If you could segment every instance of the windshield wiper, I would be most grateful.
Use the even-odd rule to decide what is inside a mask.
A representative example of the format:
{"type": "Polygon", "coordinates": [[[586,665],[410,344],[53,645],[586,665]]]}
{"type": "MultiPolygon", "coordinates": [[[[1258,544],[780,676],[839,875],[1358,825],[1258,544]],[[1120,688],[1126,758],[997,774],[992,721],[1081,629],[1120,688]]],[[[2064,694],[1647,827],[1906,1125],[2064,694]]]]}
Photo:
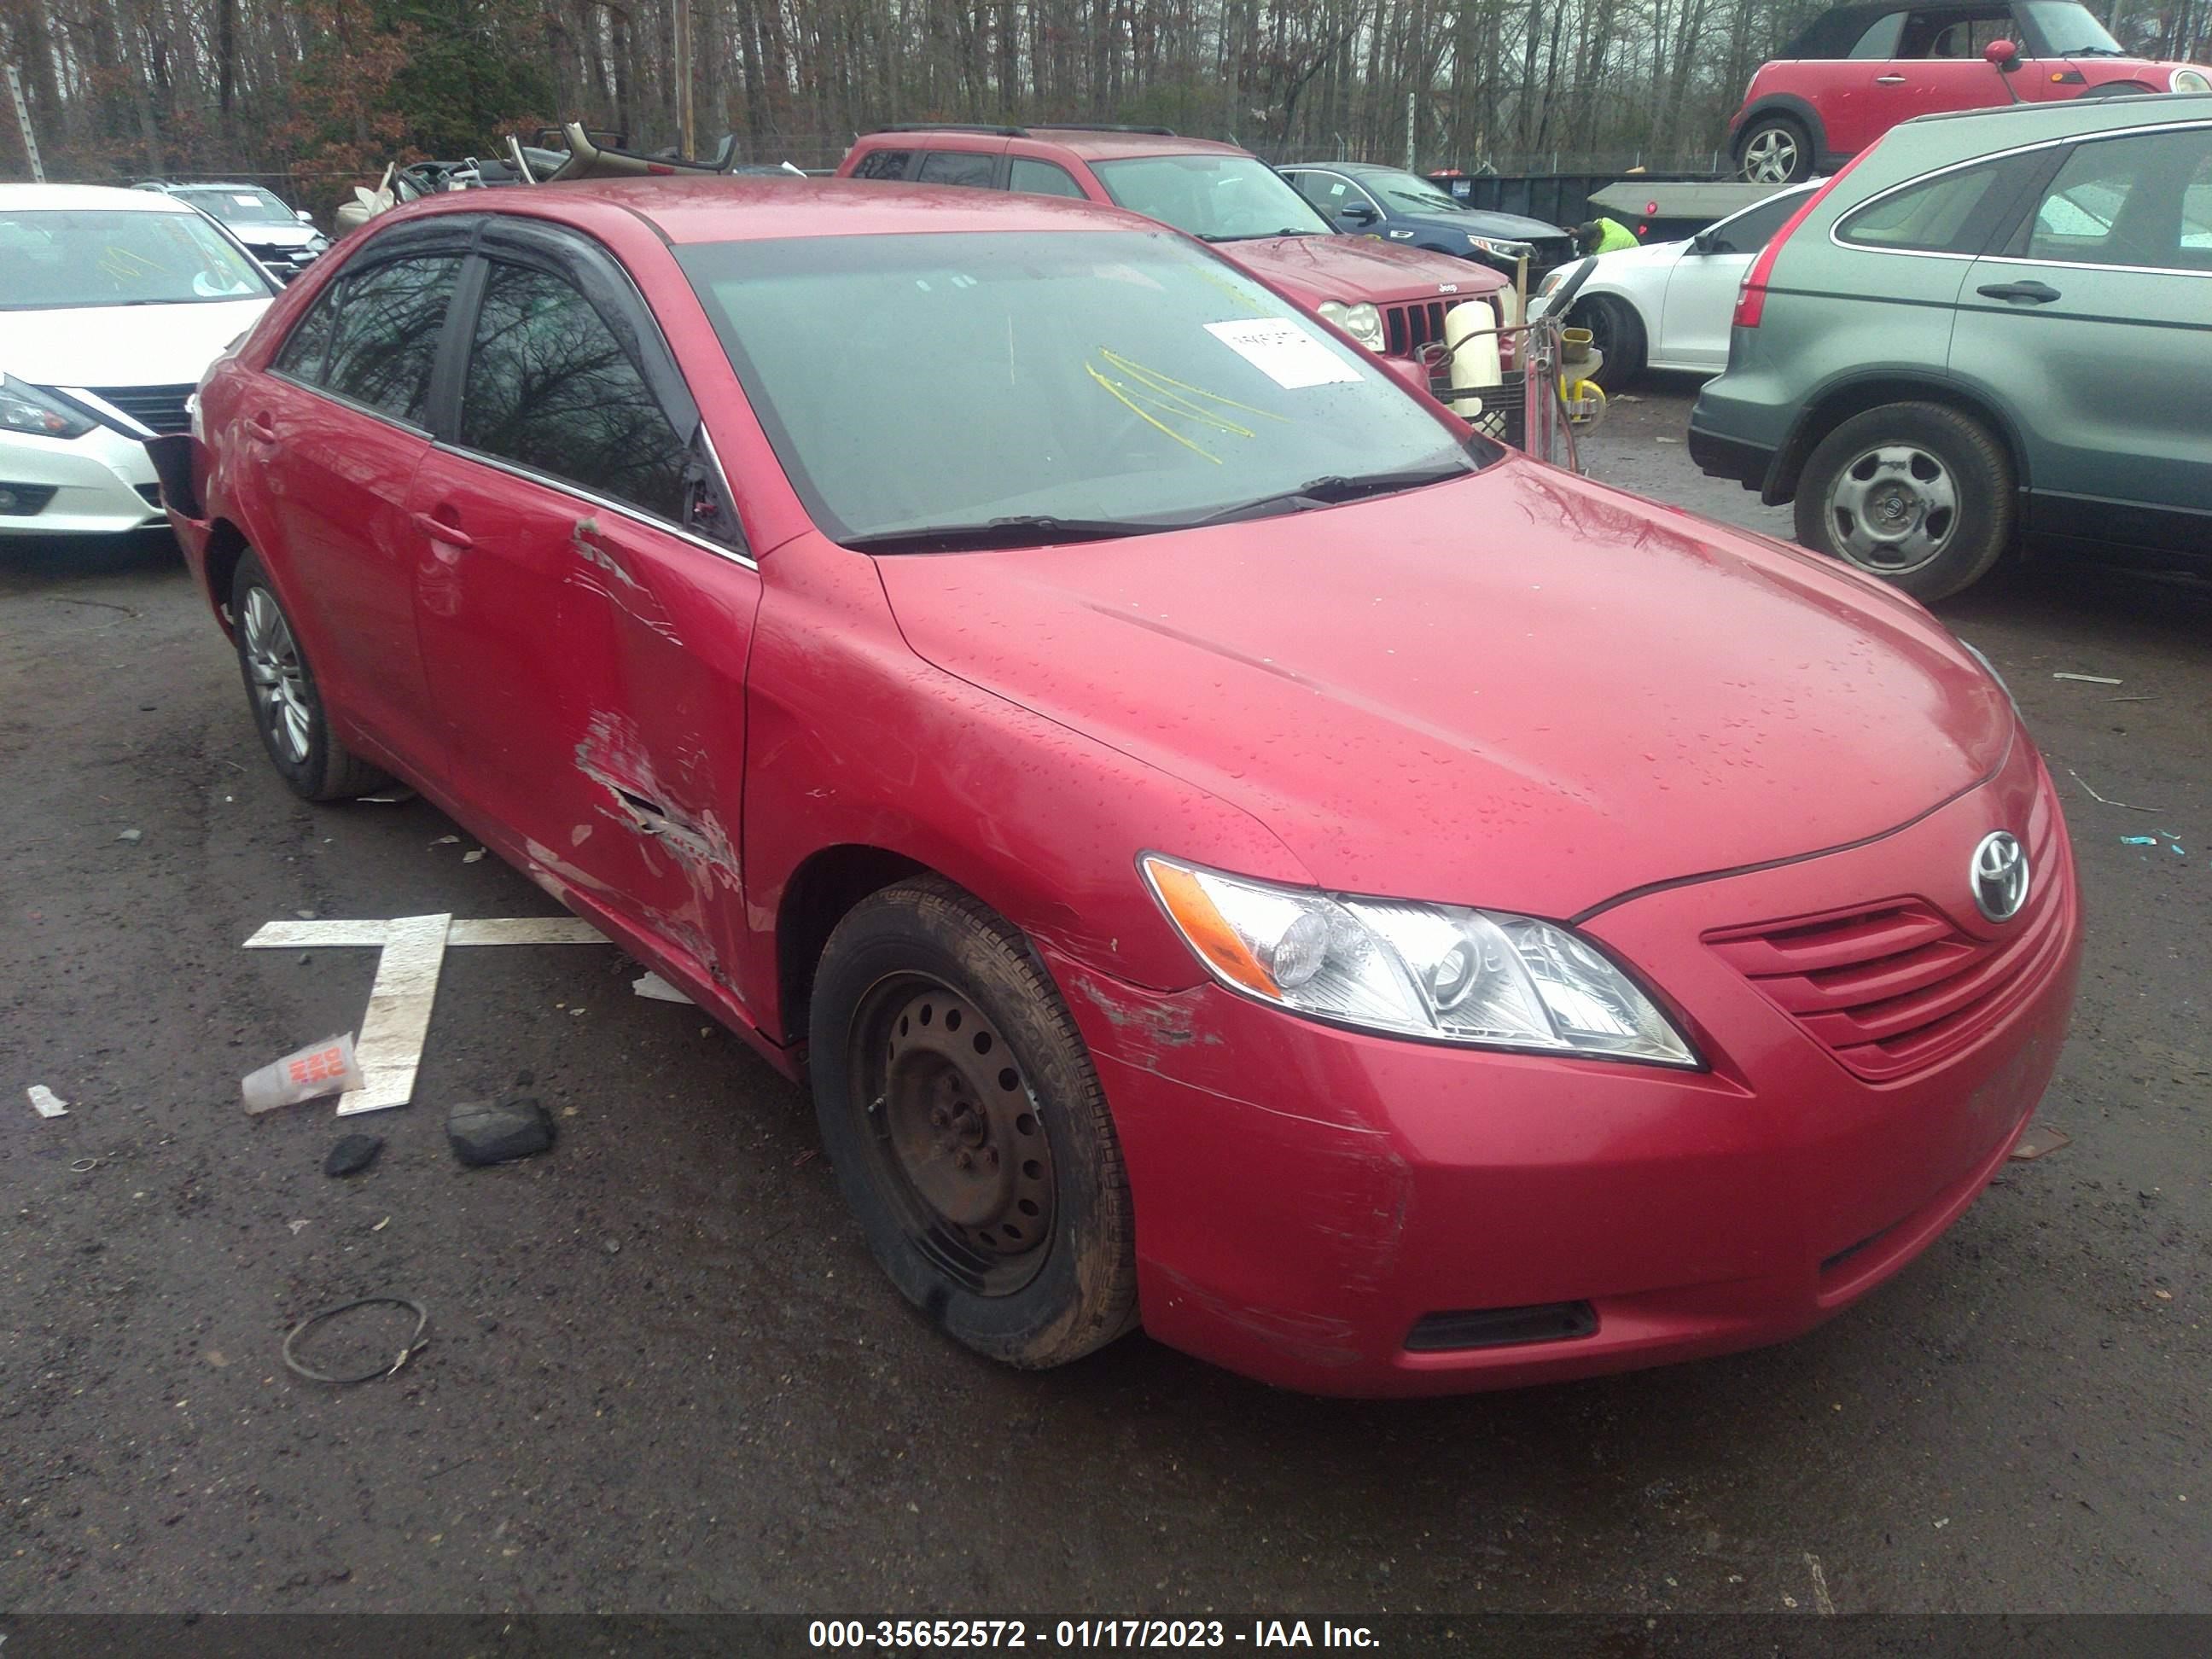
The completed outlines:
{"type": "Polygon", "coordinates": [[[1227,507],[1194,521],[1196,526],[1213,525],[1267,515],[1279,510],[1301,511],[1420,487],[1469,475],[1478,469],[1469,465],[1457,465],[1346,477],[1333,475],[1312,480],[1298,488],[1227,507]]]}
{"type": "Polygon", "coordinates": [[[1109,539],[1148,534],[1178,526],[1170,524],[1122,520],[1071,518],[1046,515],[1020,515],[970,523],[927,526],[875,532],[842,538],[842,544],[854,550],[884,553],[956,550],[1028,546],[1109,539]]]}
{"type": "Polygon", "coordinates": [[[2072,50],[2061,54],[2068,58],[2085,56],[2095,57],[2122,58],[2129,55],[2124,49],[2099,46],[2091,46],[2072,50]]]}
{"type": "Polygon", "coordinates": [[[1332,234],[1310,228],[1285,227],[1276,230],[1233,234],[1201,234],[1198,240],[1212,244],[1235,242],[1255,240],[1265,240],[1285,237],[1319,235],[1332,234]]]}

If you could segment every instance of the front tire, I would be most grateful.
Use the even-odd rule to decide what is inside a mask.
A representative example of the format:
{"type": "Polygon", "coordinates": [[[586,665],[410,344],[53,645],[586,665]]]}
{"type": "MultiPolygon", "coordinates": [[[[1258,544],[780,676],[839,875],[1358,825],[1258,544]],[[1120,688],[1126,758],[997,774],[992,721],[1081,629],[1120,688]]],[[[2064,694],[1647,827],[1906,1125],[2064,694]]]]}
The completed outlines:
{"type": "Polygon", "coordinates": [[[1596,382],[1607,392],[1628,386],[1644,370],[1647,355],[1646,335],[1640,318],[1630,303],[1612,295],[1595,295],[1575,305],[1570,320],[1590,330],[1593,347],[1603,356],[1596,382]]]}
{"type": "Polygon", "coordinates": [[[355,757],[331,728],[311,665],[296,639],[289,617],[258,556],[248,550],[239,559],[229,599],[234,635],[244,687],[269,759],[289,787],[305,800],[322,802],[356,798],[391,786],[389,776],[355,757]]]}
{"type": "Polygon", "coordinates": [[[1843,422],[1814,448],[1798,482],[1794,514],[1799,542],[1881,578],[1926,603],[1954,594],[1987,574],[2011,544],[2015,518],[2014,472],[2005,449],[1980,423],[1959,411],[1930,403],[1881,405],[1843,422]]]}
{"type": "Polygon", "coordinates": [[[1789,116],[1770,115],[1753,120],[1746,130],[1736,149],[1739,177],[1746,182],[1776,185],[1797,184],[1813,174],[1814,158],[1809,136],[1802,124],[1789,116]]]}
{"type": "Polygon", "coordinates": [[[927,877],[885,889],[859,904],[834,930],[817,970],[810,1021],[810,1069],[822,1139],[871,1251],[900,1291],[957,1341],[994,1359],[1029,1369],[1065,1364],[1113,1340],[1137,1323],[1133,1207],[1116,1135],[1100,1084],[1066,1006],[1018,932],[967,893],[927,877]]]}

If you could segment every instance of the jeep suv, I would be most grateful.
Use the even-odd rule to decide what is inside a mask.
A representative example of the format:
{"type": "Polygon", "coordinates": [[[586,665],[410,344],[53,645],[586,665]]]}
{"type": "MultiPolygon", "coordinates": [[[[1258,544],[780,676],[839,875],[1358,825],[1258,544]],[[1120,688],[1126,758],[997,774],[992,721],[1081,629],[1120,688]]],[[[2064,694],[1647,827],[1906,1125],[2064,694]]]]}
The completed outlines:
{"type": "Polygon", "coordinates": [[[1929,600],[1966,587],[2022,541],[2075,546],[2114,558],[2212,574],[2212,94],[2038,105],[1925,118],[1899,126],[1813,194],[1746,271],[1734,316],[1727,372],[1703,389],[1692,410],[1688,447],[1705,472],[1738,479],[1771,504],[1795,501],[1798,539],[1929,600]]]}
{"type": "Polygon", "coordinates": [[[1162,222],[1218,247],[1224,256],[1379,355],[1406,357],[1443,335],[1444,313],[1464,299],[1484,297],[1510,322],[1508,284],[1498,273],[1464,259],[1350,235],[1340,235],[1293,187],[1260,159],[1229,144],[1178,137],[1165,128],[1031,126],[895,126],[862,136],[842,159],[837,177],[967,186],[1066,197],[1116,205],[1162,222]]]}
{"type": "Polygon", "coordinates": [[[1913,6],[1878,3],[1837,5],[1814,19],[1783,52],[1757,70],[1729,126],[1731,152],[1742,179],[1760,183],[1793,183],[1834,168],[1904,119],[1932,113],[2007,106],[2014,100],[2041,102],[2112,94],[2212,91],[2212,69],[2137,58],[2126,52],[2086,8],[2072,0],[2021,0],[1913,6]],[[2019,52],[2011,90],[1983,55],[1998,40],[2013,42],[2019,52]]]}

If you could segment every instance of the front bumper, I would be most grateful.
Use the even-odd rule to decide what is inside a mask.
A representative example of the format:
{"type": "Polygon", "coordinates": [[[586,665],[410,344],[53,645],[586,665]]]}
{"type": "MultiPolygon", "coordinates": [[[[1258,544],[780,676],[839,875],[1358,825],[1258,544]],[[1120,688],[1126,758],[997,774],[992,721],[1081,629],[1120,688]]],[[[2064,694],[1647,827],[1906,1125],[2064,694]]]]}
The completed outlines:
{"type": "Polygon", "coordinates": [[[154,468],[142,443],[104,427],[97,427],[79,438],[64,440],[0,433],[0,489],[15,486],[20,505],[37,501],[35,511],[0,514],[0,536],[36,537],[125,532],[163,521],[154,468]]]}
{"type": "MultiPolygon", "coordinates": [[[[1048,953],[1114,1109],[1135,1201],[1142,1319],[1156,1339],[1261,1380],[1316,1393],[1376,1395],[1433,1394],[1527,1384],[1724,1353],[1790,1337],[1832,1316],[1900,1269],[1963,1212],[2002,1162],[2052,1074],[2072,1002],[2079,956],[2078,902],[2062,825],[2046,899],[2061,906],[2059,939],[1983,1030],[1936,1066],[1877,1085],[1854,1075],[1704,942],[1711,929],[1832,909],[1838,901],[1923,892],[1944,872],[1962,891],[1976,842],[2007,818],[2022,823],[2021,780],[1992,783],[1885,840],[1788,866],[1650,893],[1602,913],[1586,928],[1672,996],[1711,1068],[1705,1073],[1442,1048],[1341,1030],[1285,1016],[1212,985],[1174,994],[1145,992],[1048,953]],[[1587,1333],[1455,1350],[1407,1346],[1441,1315],[1585,1308],[1587,1333]]],[[[2017,765],[2030,796],[2049,782],[2032,753],[2017,765]]]]}

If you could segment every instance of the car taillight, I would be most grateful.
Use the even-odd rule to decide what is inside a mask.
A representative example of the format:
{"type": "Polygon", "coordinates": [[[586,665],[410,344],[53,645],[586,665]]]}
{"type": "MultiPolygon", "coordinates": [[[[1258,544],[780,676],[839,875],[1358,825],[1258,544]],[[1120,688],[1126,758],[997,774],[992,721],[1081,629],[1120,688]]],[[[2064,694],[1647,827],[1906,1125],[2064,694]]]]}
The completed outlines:
{"type": "Polygon", "coordinates": [[[1756,329],[1760,324],[1770,273],[1783,246],[1825,198],[1872,149],[1871,146],[1856,153],[1825,183],[1813,191],[1764,246],[1746,274],[1741,285],[1733,318],[1734,326],[1756,329]]]}

